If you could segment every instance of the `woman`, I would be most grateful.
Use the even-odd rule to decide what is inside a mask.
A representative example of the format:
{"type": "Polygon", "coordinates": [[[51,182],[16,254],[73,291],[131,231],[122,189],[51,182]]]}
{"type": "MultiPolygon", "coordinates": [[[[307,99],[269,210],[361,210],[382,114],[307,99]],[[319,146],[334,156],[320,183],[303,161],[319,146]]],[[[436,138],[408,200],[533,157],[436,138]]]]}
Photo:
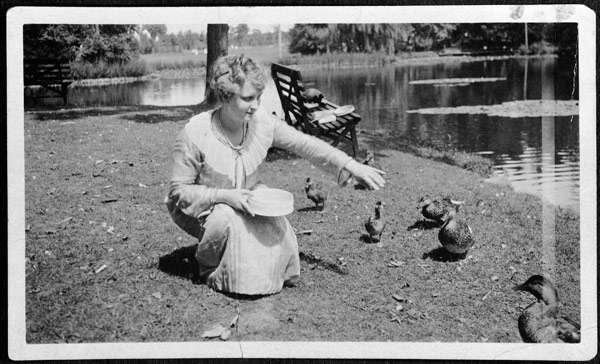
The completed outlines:
{"type": "Polygon", "coordinates": [[[351,157],[321,140],[300,132],[260,107],[261,97],[267,81],[263,68],[250,58],[241,55],[223,57],[216,61],[211,86],[217,93],[222,103],[221,107],[192,117],[178,136],[173,153],[173,170],[167,204],[170,214],[177,225],[199,240],[196,257],[200,267],[200,278],[215,290],[250,295],[265,295],[279,292],[285,283],[292,284],[298,278],[300,270],[298,247],[296,237],[286,217],[267,217],[255,215],[247,201],[253,190],[263,186],[258,180],[258,168],[264,161],[270,146],[285,149],[306,159],[323,170],[337,177],[339,182],[344,170],[372,189],[380,189],[385,183],[382,171],[356,162],[351,157]]]}

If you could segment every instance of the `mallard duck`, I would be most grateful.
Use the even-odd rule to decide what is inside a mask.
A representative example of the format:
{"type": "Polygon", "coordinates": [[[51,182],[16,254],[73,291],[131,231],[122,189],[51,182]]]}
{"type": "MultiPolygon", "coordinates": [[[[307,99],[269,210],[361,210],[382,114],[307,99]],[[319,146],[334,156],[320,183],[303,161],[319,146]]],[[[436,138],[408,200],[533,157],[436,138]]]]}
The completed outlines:
{"type": "Polygon", "coordinates": [[[518,320],[518,326],[520,334],[524,342],[531,343],[544,343],[557,342],[576,343],[580,342],[580,326],[567,318],[558,314],[558,295],[554,284],[548,279],[540,275],[533,275],[525,283],[515,286],[514,289],[529,292],[537,298],[537,301],[532,303],[524,309],[518,320]]]}
{"type": "Polygon", "coordinates": [[[307,178],[306,183],[305,189],[307,197],[307,198],[314,202],[318,209],[319,205],[320,203],[323,210],[325,206],[325,204],[326,198],[321,191],[316,188],[313,184],[310,178],[307,178]]]}
{"type": "Polygon", "coordinates": [[[377,236],[377,241],[380,241],[382,233],[384,229],[386,224],[381,212],[382,206],[385,204],[380,201],[378,201],[375,206],[375,214],[370,216],[365,224],[365,227],[372,242],[374,236],[377,236]]]}
{"type": "Polygon", "coordinates": [[[377,162],[376,164],[374,152],[372,150],[368,149],[366,153],[366,156],[364,161],[363,162],[364,165],[367,165],[377,169],[381,169],[380,165],[377,162]]]}
{"type": "Polygon", "coordinates": [[[440,230],[438,236],[440,242],[444,248],[456,258],[463,259],[465,258],[469,249],[474,245],[474,240],[472,230],[464,219],[457,217],[457,210],[451,209],[441,219],[445,221],[440,230]]]}
{"type": "Polygon", "coordinates": [[[444,198],[437,196],[432,198],[428,196],[425,196],[420,199],[418,207],[425,218],[436,221],[438,224],[442,224],[449,211],[453,210],[458,212],[460,205],[464,204],[464,201],[459,201],[451,199],[446,197],[444,198]]]}

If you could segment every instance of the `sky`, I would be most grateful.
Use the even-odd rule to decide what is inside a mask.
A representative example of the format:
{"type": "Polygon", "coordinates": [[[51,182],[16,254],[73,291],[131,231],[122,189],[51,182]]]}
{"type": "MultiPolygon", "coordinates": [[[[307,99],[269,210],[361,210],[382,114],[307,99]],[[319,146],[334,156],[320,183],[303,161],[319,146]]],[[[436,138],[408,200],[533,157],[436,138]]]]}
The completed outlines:
{"type": "MultiPolygon", "coordinates": [[[[196,33],[206,33],[206,24],[166,24],[167,28],[167,33],[172,33],[185,32],[189,30],[196,33]]],[[[273,31],[277,24],[248,24],[250,30],[257,29],[264,33],[264,32],[268,32],[273,31]]],[[[294,24],[280,24],[283,31],[286,31],[292,28],[294,24]]],[[[238,24],[230,24],[230,27],[234,27],[238,24]]]]}

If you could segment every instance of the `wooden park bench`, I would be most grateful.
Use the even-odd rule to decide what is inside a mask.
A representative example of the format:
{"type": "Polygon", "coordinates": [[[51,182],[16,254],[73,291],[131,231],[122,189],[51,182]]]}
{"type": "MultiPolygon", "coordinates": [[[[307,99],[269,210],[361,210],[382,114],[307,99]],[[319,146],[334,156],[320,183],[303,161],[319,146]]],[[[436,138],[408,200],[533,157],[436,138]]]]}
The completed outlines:
{"type": "MultiPolygon", "coordinates": [[[[67,59],[36,59],[34,60],[24,60],[24,86],[41,86],[62,97],[65,105],[67,104],[67,99],[68,87],[73,81],[71,74],[71,68],[67,59]]],[[[51,95],[49,96],[36,96],[39,97],[59,97],[51,95]]]]}
{"type": "Polygon", "coordinates": [[[343,140],[352,144],[354,158],[358,155],[359,150],[355,126],[361,119],[359,114],[352,112],[336,116],[332,111],[340,107],[319,94],[318,90],[311,89],[305,90],[302,80],[300,71],[273,63],[271,67],[271,74],[276,86],[286,120],[288,124],[308,134],[323,138],[332,139],[331,145],[336,146],[343,140]],[[329,121],[320,123],[316,115],[329,115],[329,121]]]}

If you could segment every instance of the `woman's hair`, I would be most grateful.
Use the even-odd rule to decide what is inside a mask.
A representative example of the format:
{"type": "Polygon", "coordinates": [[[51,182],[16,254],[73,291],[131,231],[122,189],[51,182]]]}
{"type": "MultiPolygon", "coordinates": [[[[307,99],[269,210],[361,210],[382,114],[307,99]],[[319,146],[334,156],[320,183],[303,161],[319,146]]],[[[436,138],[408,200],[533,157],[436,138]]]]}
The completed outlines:
{"type": "Polygon", "coordinates": [[[231,99],[233,95],[238,94],[246,81],[251,82],[254,87],[260,91],[264,90],[266,83],[266,76],[262,67],[250,57],[241,54],[221,57],[217,60],[213,68],[213,76],[209,85],[217,92],[219,99],[223,102],[227,102],[231,99]]]}

